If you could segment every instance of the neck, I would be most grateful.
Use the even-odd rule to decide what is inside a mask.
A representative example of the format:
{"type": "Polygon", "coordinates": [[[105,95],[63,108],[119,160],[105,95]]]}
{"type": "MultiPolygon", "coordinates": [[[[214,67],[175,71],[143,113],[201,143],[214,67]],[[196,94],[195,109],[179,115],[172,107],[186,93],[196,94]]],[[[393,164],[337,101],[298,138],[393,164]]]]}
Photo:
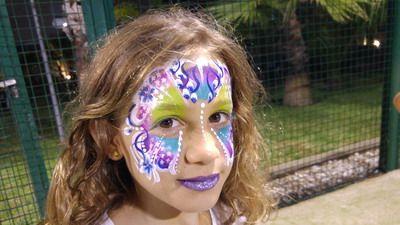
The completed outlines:
{"type": "Polygon", "coordinates": [[[115,225],[129,225],[133,224],[138,225],[146,225],[150,224],[155,225],[211,225],[211,220],[209,212],[210,211],[189,213],[190,212],[180,212],[176,214],[168,216],[160,215],[162,213],[154,213],[156,210],[147,211],[134,205],[123,205],[122,207],[112,212],[111,212],[110,216],[115,225]]]}
{"type": "Polygon", "coordinates": [[[210,225],[211,223],[210,219],[209,218],[209,213],[208,211],[204,212],[194,212],[196,213],[181,212],[177,214],[173,217],[166,217],[162,218],[158,217],[154,217],[154,214],[150,214],[146,211],[138,211],[137,216],[142,218],[140,224],[145,224],[166,225],[210,225]]]}
{"type": "Polygon", "coordinates": [[[126,203],[120,208],[111,213],[111,219],[114,221],[115,225],[130,225],[134,221],[134,225],[144,225],[148,224],[157,225],[211,225],[211,220],[210,215],[208,210],[203,212],[183,212],[161,201],[143,189],[137,188],[136,192],[137,194],[135,198],[131,202],[133,203],[126,203]]]}

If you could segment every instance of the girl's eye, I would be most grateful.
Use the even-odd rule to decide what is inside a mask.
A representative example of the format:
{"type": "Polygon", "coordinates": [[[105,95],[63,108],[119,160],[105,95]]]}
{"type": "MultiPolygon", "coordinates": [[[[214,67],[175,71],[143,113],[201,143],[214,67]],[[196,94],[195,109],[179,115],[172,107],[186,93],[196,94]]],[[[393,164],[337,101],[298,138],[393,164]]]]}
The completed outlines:
{"type": "Polygon", "coordinates": [[[181,130],[184,128],[184,124],[177,118],[172,117],[168,117],[163,119],[158,122],[157,121],[150,130],[151,134],[156,136],[163,137],[177,137],[179,134],[179,130],[181,130]]]}
{"type": "Polygon", "coordinates": [[[209,122],[212,123],[224,123],[229,120],[229,116],[225,113],[221,112],[217,112],[213,114],[209,117],[209,122]]]}
{"type": "Polygon", "coordinates": [[[173,128],[179,125],[179,121],[175,120],[177,119],[169,118],[167,118],[159,122],[158,126],[165,129],[172,128],[173,128]]]}

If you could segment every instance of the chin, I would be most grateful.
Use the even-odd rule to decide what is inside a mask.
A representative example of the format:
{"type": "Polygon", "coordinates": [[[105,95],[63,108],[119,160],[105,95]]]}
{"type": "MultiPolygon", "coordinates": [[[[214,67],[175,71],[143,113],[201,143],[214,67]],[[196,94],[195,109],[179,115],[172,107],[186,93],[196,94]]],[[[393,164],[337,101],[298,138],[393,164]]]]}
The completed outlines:
{"type": "Polygon", "coordinates": [[[179,210],[185,212],[200,212],[208,210],[214,207],[216,204],[219,198],[219,192],[217,195],[214,191],[214,193],[204,193],[204,195],[201,194],[196,196],[192,196],[188,198],[184,198],[184,202],[181,202],[178,207],[175,207],[179,210]]]}

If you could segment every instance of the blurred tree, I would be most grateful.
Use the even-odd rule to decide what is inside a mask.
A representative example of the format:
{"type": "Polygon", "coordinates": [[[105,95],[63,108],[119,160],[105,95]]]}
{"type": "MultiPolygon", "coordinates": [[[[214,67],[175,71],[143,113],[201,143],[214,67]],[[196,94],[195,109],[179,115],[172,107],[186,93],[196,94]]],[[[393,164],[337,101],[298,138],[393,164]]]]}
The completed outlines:
{"type": "Polygon", "coordinates": [[[383,0],[281,0],[252,0],[236,2],[229,2],[222,0],[216,2],[216,4],[209,7],[209,10],[217,15],[217,17],[230,21],[235,26],[239,26],[242,24],[268,26],[270,21],[271,10],[277,12],[282,16],[279,17],[283,30],[283,47],[286,53],[286,57],[290,66],[285,82],[285,88],[283,100],[284,104],[290,106],[303,106],[312,104],[313,102],[311,91],[310,75],[308,70],[309,58],[306,52],[306,47],[302,32],[302,23],[297,16],[299,5],[307,3],[316,5],[328,14],[335,22],[344,23],[357,19],[368,21],[368,14],[366,9],[372,6],[379,8],[383,0]]]}
{"type": "Polygon", "coordinates": [[[85,26],[83,16],[81,2],[80,0],[64,0],[63,9],[66,16],[65,26],[62,27],[63,32],[64,32],[74,45],[75,50],[76,64],[77,75],[78,74],[83,71],[84,67],[88,60],[87,55],[88,55],[87,38],[85,26]]]}
{"type": "Polygon", "coordinates": [[[114,0],[114,13],[117,25],[122,24],[128,22],[143,13],[144,13],[150,9],[162,7],[164,5],[169,5],[167,4],[172,2],[168,0],[114,0]]]}
{"type": "Polygon", "coordinates": [[[123,24],[123,23],[132,19],[136,17],[140,14],[139,7],[137,3],[138,2],[128,1],[114,0],[114,13],[117,25],[118,24],[123,24]]]}
{"type": "Polygon", "coordinates": [[[311,80],[313,80],[313,87],[319,87],[325,90],[335,90],[359,84],[352,79],[348,79],[350,73],[353,78],[363,78],[381,74],[385,68],[383,64],[384,60],[383,58],[387,50],[385,41],[387,32],[386,20],[387,12],[387,1],[383,0],[379,0],[370,2],[362,5],[367,15],[368,19],[357,17],[349,21],[339,23],[333,21],[329,14],[325,13],[321,13],[321,8],[311,7],[304,3],[300,8],[300,14],[313,15],[302,18],[303,25],[302,29],[310,59],[311,80]]]}

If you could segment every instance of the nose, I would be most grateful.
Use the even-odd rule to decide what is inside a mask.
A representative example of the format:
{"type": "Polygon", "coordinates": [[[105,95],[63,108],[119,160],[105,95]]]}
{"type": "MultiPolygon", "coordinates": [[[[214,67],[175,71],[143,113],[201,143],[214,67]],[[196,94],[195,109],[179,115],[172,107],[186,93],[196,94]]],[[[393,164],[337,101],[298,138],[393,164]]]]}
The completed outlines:
{"type": "Polygon", "coordinates": [[[188,136],[187,142],[183,145],[185,157],[186,162],[190,164],[209,164],[220,156],[220,151],[217,145],[215,138],[208,132],[202,133],[195,133],[188,136]]]}

